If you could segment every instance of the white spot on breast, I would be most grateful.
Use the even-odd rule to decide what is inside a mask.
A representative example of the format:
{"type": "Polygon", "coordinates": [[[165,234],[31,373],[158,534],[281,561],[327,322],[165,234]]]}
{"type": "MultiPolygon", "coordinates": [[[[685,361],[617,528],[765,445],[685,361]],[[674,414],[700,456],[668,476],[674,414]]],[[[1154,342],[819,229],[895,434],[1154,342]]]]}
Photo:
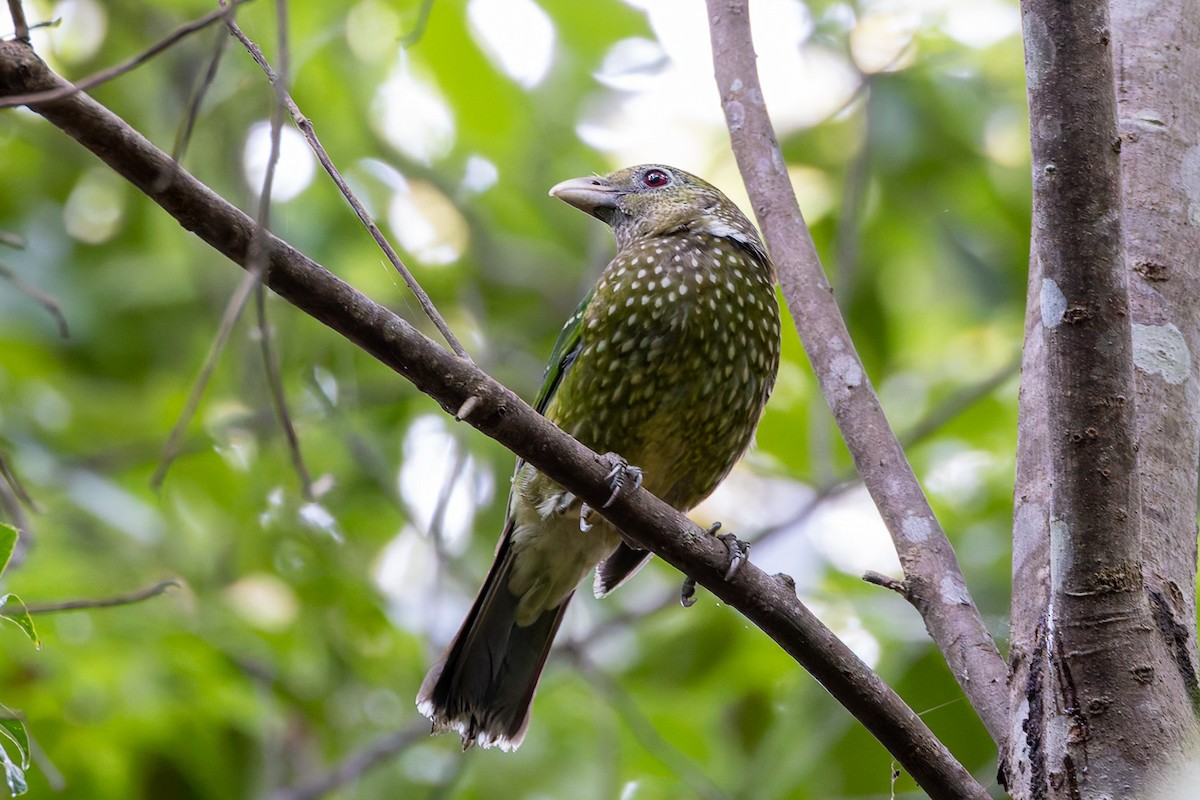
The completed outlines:
{"type": "Polygon", "coordinates": [[[687,294],[689,290],[687,284],[681,284],[678,291],[681,296],[687,294]]]}
{"type": "Polygon", "coordinates": [[[668,276],[664,276],[661,281],[661,285],[665,288],[671,286],[671,278],[668,276]]]}
{"type": "Polygon", "coordinates": [[[1053,279],[1043,279],[1040,294],[1040,302],[1042,323],[1045,328],[1055,328],[1061,323],[1067,307],[1066,297],[1053,279]]]}
{"type": "Polygon", "coordinates": [[[1168,323],[1164,325],[1142,325],[1134,323],[1132,327],[1133,359],[1136,366],[1144,372],[1159,375],[1169,384],[1176,385],[1184,382],[1189,377],[1191,370],[1191,362],[1190,351],[1182,333],[1174,324],[1168,323]]]}
{"type": "Polygon", "coordinates": [[[637,279],[643,279],[648,275],[647,270],[643,269],[639,269],[636,275],[637,279]]]}
{"type": "Polygon", "coordinates": [[[631,296],[629,297],[628,297],[625,303],[625,307],[629,307],[633,305],[635,301],[635,297],[631,296]]]}

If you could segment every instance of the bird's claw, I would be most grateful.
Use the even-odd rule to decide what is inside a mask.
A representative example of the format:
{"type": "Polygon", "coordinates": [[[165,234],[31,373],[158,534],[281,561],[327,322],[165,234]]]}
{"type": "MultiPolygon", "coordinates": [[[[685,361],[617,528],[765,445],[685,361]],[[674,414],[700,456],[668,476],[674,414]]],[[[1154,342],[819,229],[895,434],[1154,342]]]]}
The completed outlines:
{"type": "Polygon", "coordinates": [[[618,454],[610,452],[605,454],[602,458],[612,467],[606,477],[612,490],[610,497],[606,500],[602,507],[609,508],[617,498],[627,487],[627,482],[632,482],[632,489],[640,488],[643,481],[643,473],[641,469],[635,466],[629,465],[627,461],[618,454]]]}
{"type": "Polygon", "coordinates": [[[716,537],[726,546],[729,557],[729,563],[723,578],[727,581],[731,580],[748,560],[750,544],[740,539],[733,533],[727,533],[716,537]]]}
{"type": "MultiPolygon", "coordinates": [[[[750,545],[739,539],[732,532],[715,537],[724,544],[728,552],[729,560],[724,576],[725,581],[731,580],[748,560],[750,545]]],[[[688,608],[695,604],[696,580],[689,576],[684,579],[681,589],[680,600],[683,607],[688,608]]],[[[721,522],[715,522],[707,530],[708,535],[714,535],[721,527],[721,522]]]]}
{"type": "Polygon", "coordinates": [[[580,508],[579,523],[580,531],[585,533],[589,531],[593,528],[594,524],[589,518],[593,510],[586,503],[582,503],[580,508]]]}
{"type": "Polygon", "coordinates": [[[683,608],[691,608],[696,602],[695,596],[696,586],[696,581],[689,576],[684,578],[681,589],[680,601],[683,608]]]}

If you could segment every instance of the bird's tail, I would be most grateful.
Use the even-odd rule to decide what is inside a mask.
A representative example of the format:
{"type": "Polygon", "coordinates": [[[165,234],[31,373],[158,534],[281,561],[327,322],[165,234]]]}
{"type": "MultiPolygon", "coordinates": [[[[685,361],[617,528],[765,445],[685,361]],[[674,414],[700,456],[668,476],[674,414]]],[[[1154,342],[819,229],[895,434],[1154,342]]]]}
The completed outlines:
{"type": "Polygon", "coordinates": [[[511,531],[506,531],[494,563],[467,617],[453,641],[425,677],[417,697],[418,710],[433,721],[433,731],[455,730],[462,736],[464,749],[474,744],[511,751],[520,746],[529,723],[530,710],[539,677],[570,597],[526,626],[519,626],[516,621],[518,598],[508,589],[513,563],[511,531]]]}

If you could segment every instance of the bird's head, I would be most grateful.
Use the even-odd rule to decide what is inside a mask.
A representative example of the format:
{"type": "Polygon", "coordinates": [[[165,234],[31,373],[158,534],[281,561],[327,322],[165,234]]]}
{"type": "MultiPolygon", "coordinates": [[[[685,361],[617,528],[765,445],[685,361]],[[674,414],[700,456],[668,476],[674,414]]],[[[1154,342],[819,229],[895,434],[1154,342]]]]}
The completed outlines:
{"type": "Polygon", "coordinates": [[[736,205],[717,189],[703,180],[680,169],[658,164],[646,164],[619,170],[608,175],[573,179],[559,183],[550,190],[551,195],[609,224],[615,233],[619,249],[647,237],[665,236],[677,233],[708,233],[717,237],[730,239],[766,259],[765,250],[753,226],[736,205]]]}

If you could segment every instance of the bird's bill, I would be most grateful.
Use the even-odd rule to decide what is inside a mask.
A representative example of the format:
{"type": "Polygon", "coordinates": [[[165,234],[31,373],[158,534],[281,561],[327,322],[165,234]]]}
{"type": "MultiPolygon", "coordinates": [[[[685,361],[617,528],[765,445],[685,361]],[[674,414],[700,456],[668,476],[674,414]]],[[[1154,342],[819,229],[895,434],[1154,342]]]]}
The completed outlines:
{"type": "Polygon", "coordinates": [[[606,182],[602,177],[583,177],[570,179],[559,183],[550,189],[549,194],[584,212],[602,218],[603,213],[617,208],[617,201],[622,192],[606,182]]]}

